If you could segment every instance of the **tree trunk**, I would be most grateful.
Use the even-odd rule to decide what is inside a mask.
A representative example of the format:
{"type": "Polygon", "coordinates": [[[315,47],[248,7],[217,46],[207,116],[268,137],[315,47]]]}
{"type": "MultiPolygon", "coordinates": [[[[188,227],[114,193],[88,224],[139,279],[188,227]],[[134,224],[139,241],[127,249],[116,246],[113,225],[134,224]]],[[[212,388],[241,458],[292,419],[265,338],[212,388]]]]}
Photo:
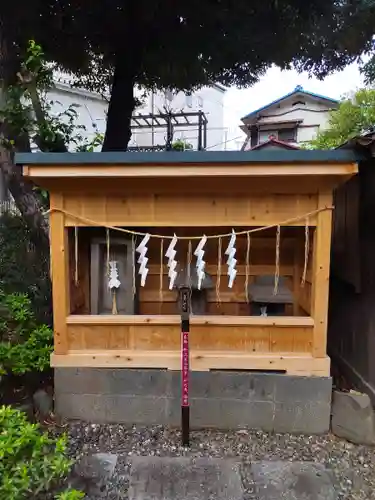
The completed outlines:
{"type": "MultiPolygon", "coordinates": [[[[47,274],[49,267],[49,228],[46,220],[42,213],[43,208],[40,200],[37,194],[34,190],[32,183],[24,178],[22,174],[22,168],[14,164],[11,152],[0,144],[0,167],[2,171],[7,189],[11,192],[17,207],[24,218],[30,230],[30,237],[35,246],[36,250],[40,256],[41,267],[45,268],[47,274]]],[[[2,107],[2,101],[5,102],[8,88],[13,85],[17,85],[17,73],[19,70],[20,64],[13,46],[6,38],[4,32],[0,32],[0,76],[2,83],[0,90],[0,107],[2,107]]],[[[1,129],[1,137],[10,140],[14,141],[15,150],[25,152],[30,152],[30,144],[28,136],[24,133],[13,131],[11,125],[2,122],[1,129]]]]}
{"type": "Polygon", "coordinates": [[[6,180],[6,184],[12,195],[19,211],[29,227],[31,240],[43,256],[45,261],[45,256],[49,254],[49,226],[47,221],[42,212],[43,208],[41,203],[33,188],[33,184],[25,179],[22,174],[22,167],[13,163],[10,152],[1,147],[1,153],[0,158],[2,171],[6,180]]]}
{"type": "Polygon", "coordinates": [[[124,54],[120,50],[117,59],[114,73],[110,100],[108,108],[106,131],[103,144],[102,151],[126,151],[131,137],[131,119],[135,104],[134,95],[134,90],[137,62],[135,54],[130,55],[129,52],[124,54]]]}

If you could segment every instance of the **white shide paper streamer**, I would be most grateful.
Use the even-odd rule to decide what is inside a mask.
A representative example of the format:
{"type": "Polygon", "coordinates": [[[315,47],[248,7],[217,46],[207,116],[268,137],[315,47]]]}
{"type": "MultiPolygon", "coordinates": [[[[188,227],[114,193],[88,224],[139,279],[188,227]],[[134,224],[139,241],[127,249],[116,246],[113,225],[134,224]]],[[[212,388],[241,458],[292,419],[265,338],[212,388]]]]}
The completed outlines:
{"type": "Polygon", "coordinates": [[[207,238],[204,234],[202,238],[200,241],[197,246],[196,251],[195,249],[194,254],[197,258],[196,265],[196,269],[198,280],[198,290],[202,289],[201,288],[202,283],[205,277],[205,271],[204,273],[205,266],[205,262],[203,259],[205,252],[203,249],[207,241],[207,238]]]}
{"type": "Polygon", "coordinates": [[[167,265],[169,269],[168,273],[169,281],[169,290],[172,290],[174,285],[175,280],[177,276],[176,265],[177,267],[177,262],[175,259],[176,253],[175,247],[177,243],[177,237],[174,233],[174,235],[171,241],[165,254],[165,255],[168,259],[168,263],[167,265]]]}
{"type": "Polygon", "coordinates": [[[138,274],[140,274],[141,278],[141,286],[144,287],[149,270],[147,267],[148,257],[147,259],[146,254],[148,250],[147,244],[150,238],[150,234],[146,234],[136,249],[136,251],[140,254],[137,262],[140,264],[138,274]]]}
{"type": "Polygon", "coordinates": [[[236,240],[236,235],[234,230],[232,230],[232,234],[227,248],[224,254],[228,256],[227,260],[227,264],[228,268],[227,274],[229,278],[228,287],[232,289],[237,272],[237,270],[235,269],[237,261],[234,256],[235,256],[236,252],[235,244],[236,240]]]}
{"type": "Polygon", "coordinates": [[[120,280],[119,279],[118,270],[117,265],[118,267],[118,262],[116,261],[109,261],[109,270],[108,285],[109,289],[119,288],[121,284],[120,280]]]}

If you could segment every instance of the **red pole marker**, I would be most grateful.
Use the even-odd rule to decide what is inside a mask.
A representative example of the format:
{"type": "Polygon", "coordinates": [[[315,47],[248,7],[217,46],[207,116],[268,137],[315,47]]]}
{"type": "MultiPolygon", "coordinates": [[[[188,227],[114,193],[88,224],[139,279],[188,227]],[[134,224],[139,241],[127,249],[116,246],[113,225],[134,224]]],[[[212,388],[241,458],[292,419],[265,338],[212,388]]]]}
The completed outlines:
{"type": "Polygon", "coordinates": [[[181,291],[181,384],[182,382],[181,391],[181,415],[182,437],[182,446],[189,446],[190,423],[189,392],[189,333],[190,329],[189,320],[189,288],[182,288],[181,291]]]}

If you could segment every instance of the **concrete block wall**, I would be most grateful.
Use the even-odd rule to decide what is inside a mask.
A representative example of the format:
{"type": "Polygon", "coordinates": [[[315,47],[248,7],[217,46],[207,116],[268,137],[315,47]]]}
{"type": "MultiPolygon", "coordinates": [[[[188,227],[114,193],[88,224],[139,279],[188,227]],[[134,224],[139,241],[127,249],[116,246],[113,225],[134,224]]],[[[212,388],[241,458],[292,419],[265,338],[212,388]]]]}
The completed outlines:
{"type": "MultiPolygon", "coordinates": [[[[195,428],[209,427],[227,429],[241,428],[245,427],[267,431],[315,434],[327,432],[330,424],[332,381],[330,377],[302,377],[283,374],[219,371],[191,372],[190,387],[191,426],[195,428]]],[[[181,386],[180,373],[166,370],[138,369],[57,368],[55,372],[55,400],[57,414],[69,419],[77,419],[100,423],[104,422],[147,425],[156,424],[180,426],[180,402],[181,386]]]]}

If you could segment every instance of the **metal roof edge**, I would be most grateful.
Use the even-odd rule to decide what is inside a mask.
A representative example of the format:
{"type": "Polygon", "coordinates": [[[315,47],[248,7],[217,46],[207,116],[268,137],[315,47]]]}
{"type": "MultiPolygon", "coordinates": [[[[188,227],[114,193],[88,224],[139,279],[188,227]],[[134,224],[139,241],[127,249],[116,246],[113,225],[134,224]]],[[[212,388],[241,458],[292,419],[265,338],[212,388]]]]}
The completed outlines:
{"type": "Polygon", "coordinates": [[[353,149],[317,150],[300,150],[290,150],[222,151],[209,152],[201,151],[169,152],[113,152],[89,153],[85,152],[75,153],[16,153],[15,158],[16,164],[31,165],[74,165],[139,164],[197,164],[218,163],[222,164],[229,163],[334,163],[349,163],[358,161],[362,157],[353,149]]]}

